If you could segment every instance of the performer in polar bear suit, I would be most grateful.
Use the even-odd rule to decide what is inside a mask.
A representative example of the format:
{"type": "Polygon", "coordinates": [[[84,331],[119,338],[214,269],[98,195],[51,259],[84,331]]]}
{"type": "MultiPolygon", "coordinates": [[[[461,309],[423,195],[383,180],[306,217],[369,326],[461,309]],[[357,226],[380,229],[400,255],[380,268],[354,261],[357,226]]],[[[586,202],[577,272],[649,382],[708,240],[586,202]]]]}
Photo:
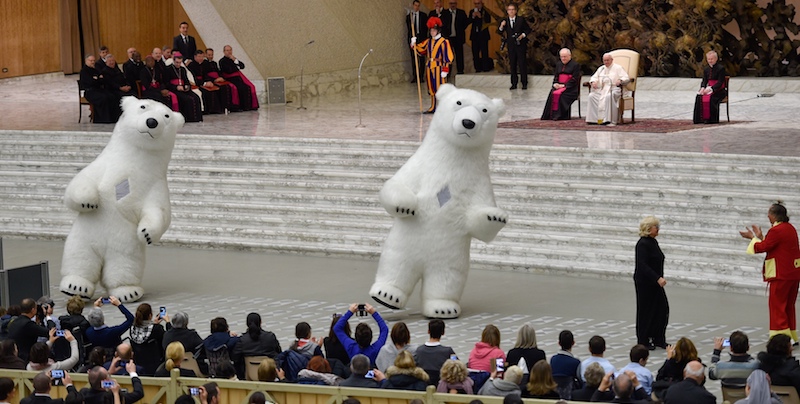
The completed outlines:
{"type": "Polygon", "coordinates": [[[455,318],[461,314],[459,301],[466,283],[469,268],[470,242],[473,237],[489,243],[506,224],[507,213],[496,206],[489,171],[489,156],[499,119],[506,111],[501,99],[491,99],[480,93],[444,84],[435,95],[439,102],[425,139],[416,152],[382,188],[379,196],[381,204],[395,219],[381,255],[375,282],[369,292],[373,299],[391,308],[404,308],[418,280],[422,280],[422,311],[425,316],[437,318],[455,318]]]}
{"type": "Polygon", "coordinates": [[[123,113],[115,127],[108,144],[98,157],[74,177],[67,187],[65,195],[65,206],[79,213],[65,243],[61,270],[62,276],[60,290],[66,294],[91,298],[99,281],[108,290],[109,294],[124,302],[136,301],[144,295],[140,285],[145,265],[145,245],[158,242],[170,224],[171,214],[167,176],[167,169],[175,141],[176,131],[184,125],[184,117],[155,101],[124,97],[121,103],[123,113]]]}

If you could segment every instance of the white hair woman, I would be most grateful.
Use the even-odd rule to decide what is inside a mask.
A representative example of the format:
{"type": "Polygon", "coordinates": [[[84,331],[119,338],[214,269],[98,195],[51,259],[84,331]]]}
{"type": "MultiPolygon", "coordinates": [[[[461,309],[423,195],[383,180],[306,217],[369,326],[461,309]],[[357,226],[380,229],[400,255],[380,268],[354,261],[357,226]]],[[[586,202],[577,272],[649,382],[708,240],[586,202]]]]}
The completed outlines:
{"type": "Polygon", "coordinates": [[[658,347],[666,349],[667,345],[665,334],[669,315],[669,307],[665,289],[667,282],[664,277],[664,265],[665,257],[656,240],[660,229],[660,222],[655,216],[647,216],[641,220],[639,227],[639,234],[640,238],[635,247],[635,266],[634,279],[636,294],[636,327],[637,343],[645,346],[652,350],[658,347]]]}

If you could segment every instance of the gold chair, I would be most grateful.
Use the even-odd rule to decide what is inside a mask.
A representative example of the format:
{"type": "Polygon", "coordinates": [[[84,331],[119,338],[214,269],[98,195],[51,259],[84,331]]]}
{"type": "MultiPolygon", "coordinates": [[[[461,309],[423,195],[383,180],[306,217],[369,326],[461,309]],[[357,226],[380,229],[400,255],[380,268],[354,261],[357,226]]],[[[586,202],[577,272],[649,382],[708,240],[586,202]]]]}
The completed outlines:
{"type": "Polygon", "coordinates": [[[94,113],[94,108],[92,104],[84,97],[84,90],[81,85],[80,80],[76,80],[78,85],[79,103],[79,124],[82,118],[82,106],[88,105],[90,109],[90,113],[89,117],[91,122],[93,123],[94,113]]]}
{"type": "Polygon", "coordinates": [[[624,111],[631,110],[631,122],[635,123],[635,100],[636,80],[638,77],[638,71],[640,56],[638,52],[628,49],[618,49],[609,52],[613,58],[615,63],[621,66],[627,73],[630,79],[629,83],[622,86],[623,94],[619,102],[619,114],[618,123],[623,124],[624,111]],[[627,94],[623,93],[626,88],[630,92],[627,94]]]}
{"type": "Polygon", "coordinates": [[[193,370],[197,377],[204,378],[207,376],[200,370],[199,365],[197,361],[191,352],[186,352],[183,360],[181,364],[181,368],[186,369],[193,370]]]}
{"type": "Polygon", "coordinates": [[[258,368],[262,360],[269,358],[268,356],[244,356],[245,366],[245,375],[247,381],[258,381],[258,368]]]}
{"type": "Polygon", "coordinates": [[[771,386],[773,392],[776,393],[784,404],[800,404],[800,396],[798,396],[797,390],[792,386],[776,386],[771,386]]]}
{"type": "Polygon", "coordinates": [[[743,387],[735,388],[737,387],[731,387],[721,386],[722,395],[723,397],[723,401],[729,401],[730,403],[734,403],[737,401],[746,397],[745,388],[743,387]]]}

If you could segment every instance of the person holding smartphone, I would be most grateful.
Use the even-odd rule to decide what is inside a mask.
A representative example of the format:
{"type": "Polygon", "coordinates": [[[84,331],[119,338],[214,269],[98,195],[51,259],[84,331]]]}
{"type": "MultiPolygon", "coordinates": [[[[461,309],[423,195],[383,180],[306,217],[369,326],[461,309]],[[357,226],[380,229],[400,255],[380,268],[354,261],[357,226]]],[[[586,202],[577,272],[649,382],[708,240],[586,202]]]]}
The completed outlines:
{"type": "Polygon", "coordinates": [[[477,342],[470,354],[467,364],[468,368],[489,373],[495,370],[496,360],[499,359],[506,360],[506,355],[500,347],[500,331],[496,326],[489,324],[483,330],[481,336],[481,341],[477,342]]]}
{"type": "Polygon", "coordinates": [[[49,372],[41,372],[33,377],[33,394],[27,398],[23,398],[19,403],[28,404],[38,404],[61,403],[74,404],[83,403],[83,397],[75,388],[69,375],[66,371],[58,370],[54,376],[49,372]],[[67,393],[67,397],[63,399],[52,399],[50,396],[51,386],[61,385],[66,386],[67,393]],[[62,371],[63,374],[57,373],[62,371]]]}
{"type": "Polygon", "coordinates": [[[711,380],[720,380],[723,387],[738,388],[744,388],[746,384],[746,379],[754,370],[759,369],[759,361],[748,353],[750,346],[748,337],[744,332],[736,330],[732,333],[728,339],[718,337],[714,339],[714,348],[711,360],[711,364],[708,369],[708,375],[711,380]],[[726,340],[730,351],[730,360],[725,362],[720,362],[721,351],[726,347],[726,340]]]}
{"type": "Polygon", "coordinates": [[[94,345],[113,350],[122,342],[121,335],[128,331],[135,319],[132,313],[122,304],[118,298],[114,296],[98,298],[94,303],[94,306],[88,314],[87,318],[91,326],[86,332],[87,339],[94,345]],[[126,319],[123,323],[115,326],[109,326],[105,324],[105,320],[103,312],[101,308],[106,304],[110,304],[117,307],[126,319]]]}
{"type": "Polygon", "coordinates": [[[48,371],[52,369],[72,369],[78,362],[79,358],[77,342],[70,331],[66,330],[62,331],[64,335],[63,337],[56,336],[57,330],[51,328],[48,343],[38,342],[34,344],[30,351],[29,360],[26,369],[30,371],[48,371]],[[50,358],[50,347],[58,338],[64,338],[70,343],[71,356],[65,360],[57,362],[50,358]]]}
{"type": "Polygon", "coordinates": [[[131,378],[132,391],[124,392],[120,389],[118,395],[120,400],[116,401],[114,390],[117,386],[107,384],[104,387],[103,382],[111,381],[116,384],[109,376],[108,371],[101,366],[96,366],[88,371],[88,376],[89,386],[80,391],[85,404],[105,404],[108,402],[115,402],[134,403],[144,398],[144,391],[142,383],[136,371],[136,365],[132,360],[127,362],[126,369],[131,378]]]}
{"type": "Polygon", "coordinates": [[[369,304],[361,304],[353,303],[340,319],[334,327],[334,331],[337,337],[351,358],[358,354],[363,354],[370,358],[371,364],[374,368],[376,359],[380,349],[386,342],[389,332],[387,325],[374,307],[369,304]],[[345,325],[356,311],[371,315],[378,325],[379,329],[379,338],[371,344],[373,335],[372,330],[366,323],[359,323],[355,329],[354,338],[350,338],[345,332],[345,325]]]}
{"type": "Polygon", "coordinates": [[[130,331],[130,340],[134,355],[142,368],[141,374],[145,376],[152,376],[157,368],[164,360],[164,351],[162,348],[163,339],[166,331],[162,322],[166,324],[167,329],[171,329],[170,319],[166,312],[166,307],[159,311],[159,315],[154,318],[151,305],[146,303],[141,303],[137,308],[134,321],[130,331]]]}

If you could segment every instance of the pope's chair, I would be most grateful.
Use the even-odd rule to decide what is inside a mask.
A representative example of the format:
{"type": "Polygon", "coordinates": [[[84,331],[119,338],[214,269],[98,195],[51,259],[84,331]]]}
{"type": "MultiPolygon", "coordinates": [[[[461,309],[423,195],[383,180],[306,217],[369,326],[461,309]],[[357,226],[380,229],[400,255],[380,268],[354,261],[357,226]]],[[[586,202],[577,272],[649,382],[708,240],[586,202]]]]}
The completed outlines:
{"type": "Polygon", "coordinates": [[[621,66],[629,76],[630,80],[627,84],[621,85],[623,94],[619,102],[619,112],[618,123],[623,124],[624,113],[627,109],[631,111],[631,123],[635,123],[635,100],[636,80],[638,77],[638,72],[640,56],[638,52],[628,49],[618,49],[609,52],[613,58],[613,62],[621,66]],[[625,90],[630,91],[625,95],[625,90]]]}

